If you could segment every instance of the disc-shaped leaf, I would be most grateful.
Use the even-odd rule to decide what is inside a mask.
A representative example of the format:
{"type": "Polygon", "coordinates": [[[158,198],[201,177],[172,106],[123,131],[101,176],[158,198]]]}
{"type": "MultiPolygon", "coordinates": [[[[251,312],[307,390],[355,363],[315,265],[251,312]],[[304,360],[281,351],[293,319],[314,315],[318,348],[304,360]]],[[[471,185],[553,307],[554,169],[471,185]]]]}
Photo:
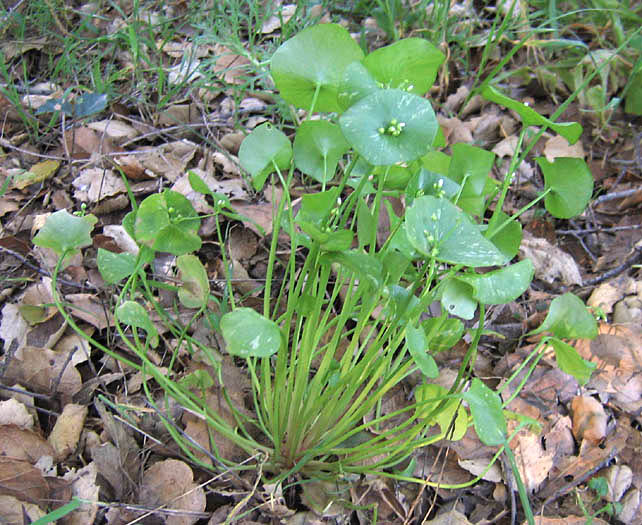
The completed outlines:
{"type": "Polygon", "coordinates": [[[251,175],[254,188],[259,191],[263,186],[268,176],[275,171],[277,166],[280,171],[289,168],[292,157],[292,147],[290,142],[283,132],[275,128],[269,123],[264,123],[253,130],[243,141],[239,150],[239,161],[242,167],[251,175]]]}
{"type": "Polygon", "coordinates": [[[341,251],[331,252],[323,255],[321,259],[322,263],[337,263],[355,274],[360,276],[363,280],[371,283],[375,288],[379,286],[383,278],[383,265],[377,258],[367,253],[354,250],[345,250],[341,251]]]}
{"type": "Polygon", "coordinates": [[[347,140],[367,162],[373,165],[387,165],[415,160],[428,152],[437,133],[438,124],[430,102],[416,95],[395,89],[387,89],[374,92],[350,107],[340,118],[340,126],[347,140]],[[399,133],[391,131],[391,127],[397,129],[399,133]]]}
{"type": "Polygon", "coordinates": [[[519,221],[514,219],[509,222],[504,226],[504,223],[510,219],[508,215],[501,211],[497,211],[488,223],[488,228],[484,235],[491,240],[500,251],[510,260],[518,253],[522,238],[522,227],[519,221]]]}
{"type": "Polygon", "coordinates": [[[136,256],[130,253],[115,253],[98,247],[97,257],[96,261],[100,274],[107,284],[114,284],[119,282],[123,279],[129,277],[134,271],[136,267],[136,256]]]}
{"type": "Polygon", "coordinates": [[[349,147],[340,129],[337,125],[325,120],[307,120],[301,124],[296,133],[293,149],[295,166],[302,172],[321,183],[331,180],[335,173],[337,164],[341,157],[345,154],[349,147]]]}
{"type": "Polygon", "coordinates": [[[417,327],[411,325],[407,327],[406,338],[409,351],[415,363],[426,377],[433,379],[438,377],[439,371],[434,359],[428,352],[428,345],[425,334],[421,326],[417,327]]]}
{"type": "Polygon", "coordinates": [[[337,24],[320,24],[305,29],[281,45],[274,54],[271,61],[271,74],[275,84],[284,99],[299,108],[310,109],[318,85],[319,88],[314,110],[330,112],[341,111],[337,99],[337,94],[344,70],[348,64],[363,59],[363,52],[346,29],[337,24]]]}
{"type": "Polygon", "coordinates": [[[137,211],[135,219],[135,236],[137,241],[145,244],[154,250],[180,255],[198,250],[201,245],[201,240],[197,233],[200,224],[200,220],[190,201],[180,193],[166,189],[163,193],[151,195],[142,202],[137,211]]]}
{"type": "Polygon", "coordinates": [[[484,304],[505,304],[514,300],[525,292],[532,280],[534,272],[534,268],[532,262],[528,259],[524,259],[518,263],[483,274],[464,274],[457,277],[458,280],[468,283],[474,290],[473,297],[478,301],[484,304]]]}
{"type": "Polygon", "coordinates": [[[427,335],[430,347],[433,352],[441,352],[449,349],[462,339],[465,329],[464,325],[459,319],[453,318],[446,318],[438,317],[436,318],[429,318],[422,322],[422,326],[427,335]]]}
{"type": "Polygon", "coordinates": [[[182,284],[178,291],[178,297],[182,304],[188,308],[199,308],[207,304],[209,297],[210,288],[207,273],[201,261],[195,255],[189,254],[179,256],[176,262],[180,273],[182,284]]]}
{"type": "Polygon", "coordinates": [[[278,351],[281,344],[281,333],[278,325],[250,308],[238,308],[222,316],[220,323],[222,334],[227,346],[228,353],[244,358],[255,357],[269,357],[278,351]]]}
{"type": "Polygon", "coordinates": [[[487,386],[477,378],[474,378],[471,385],[470,389],[463,394],[464,400],[468,403],[473,419],[475,430],[481,442],[489,446],[493,446],[505,444],[507,436],[507,427],[502,408],[502,403],[498,394],[487,386]]]}
{"type": "Polygon", "coordinates": [[[550,214],[558,218],[571,218],[583,212],[592,196],[594,180],[592,175],[583,159],[575,158],[557,158],[551,163],[545,158],[536,158],[544,176],[546,189],[552,190],[545,196],[545,205],[550,214]]]}
{"type": "Polygon", "coordinates": [[[548,313],[542,325],[530,334],[536,334],[546,331],[551,333],[558,338],[570,339],[585,338],[592,339],[598,335],[597,322],[580,299],[570,292],[556,298],[551,302],[548,313]]]}
{"type": "Polygon", "coordinates": [[[590,378],[593,371],[596,367],[595,363],[586,360],[582,358],[574,347],[556,338],[551,338],[550,342],[554,350],[557,364],[562,371],[575,377],[581,386],[586,384],[590,378]]]}
{"type": "Polygon", "coordinates": [[[446,199],[439,199],[432,196],[423,196],[416,199],[406,214],[406,232],[408,240],[419,252],[426,256],[434,256],[436,260],[456,264],[461,264],[473,267],[499,265],[505,264],[508,260],[493,244],[481,234],[478,227],[460,210],[446,199]]]}
{"type": "Polygon", "coordinates": [[[360,100],[382,88],[381,84],[377,82],[362,62],[356,61],[348,65],[344,71],[338,94],[338,101],[342,109],[346,109],[360,100]]]}
{"type": "Polygon", "coordinates": [[[446,58],[435,46],[428,41],[420,38],[406,38],[389,45],[378,49],[367,55],[363,62],[365,66],[372,74],[375,79],[387,88],[399,88],[421,96],[425,94],[435,81],[439,68],[446,58]]]}
{"type": "Polygon", "coordinates": [[[98,219],[93,215],[86,215],[81,217],[69,214],[66,210],[63,209],[51,214],[47,219],[45,223],[33,239],[33,244],[52,249],[59,255],[61,255],[66,252],[88,246],[92,244],[90,233],[98,219]]]}
{"type": "Polygon", "coordinates": [[[560,135],[567,139],[571,145],[577,142],[582,133],[583,129],[581,125],[577,122],[563,123],[556,123],[544,117],[522,102],[512,99],[491,86],[486,86],[481,93],[484,98],[514,111],[521,117],[525,126],[546,126],[553,130],[560,135]]]}
{"type": "Polygon", "coordinates": [[[116,315],[119,321],[133,327],[145,330],[149,339],[150,345],[154,348],[158,345],[159,339],[158,333],[147,312],[143,306],[133,301],[124,301],[116,310],[116,315]]]}
{"type": "Polygon", "coordinates": [[[415,392],[415,396],[418,406],[417,410],[419,417],[428,417],[438,407],[439,411],[433,414],[429,425],[435,423],[439,424],[441,432],[446,435],[447,440],[456,441],[463,438],[467,430],[468,424],[468,416],[466,411],[458,399],[441,399],[449,393],[444,387],[436,384],[423,384],[418,386],[415,392]]]}
{"type": "Polygon", "coordinates": [[[470,285],[455,279],[449,279],[445,285],[442,292],[441,302],[446,311],[452,315],[468,320],[472,319],[478,304],[473,295],[473,289],[470,285]]]}

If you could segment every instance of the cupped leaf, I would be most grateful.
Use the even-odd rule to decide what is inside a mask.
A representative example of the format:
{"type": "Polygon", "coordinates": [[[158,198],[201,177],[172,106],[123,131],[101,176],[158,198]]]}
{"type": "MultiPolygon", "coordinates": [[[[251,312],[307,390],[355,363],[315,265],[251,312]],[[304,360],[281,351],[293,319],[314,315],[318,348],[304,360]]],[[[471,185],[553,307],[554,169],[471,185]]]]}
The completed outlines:
{"type": "Polygon", "coordinates": [[[387,165],[415,160],[428,152],[437,133],[438,124],[430,102],[416,95],[395,89],[378,90],[367,96],[349,108],[340,118],[339,122],[344,135],[348,141],[367,162],[373,165],[387,165]]]}
{"type": "Polygon", "coordinates": [[[410,180],[406,188],[406,205],[411,206],[415,198],[424,195],[431,195],[439,198],[443,197],[450,198],[454,197],[459,191],[460,185],[442,174],[430,171],[422,167],[410,180]]]}
{"type": "Polygon", "coordinates": [[[551,163],[545,158],[536,158],[545,178],[545,189],[552,190],[545,196],[545,205],[550,214],[558,218],[571,218],[583,212],[592,196],[594,180],[592,175],[583,159],[575,158],[557,158],[551,163]]]}
{"type": "Polygon", "coordinates": [[[553,130],[560,135],[567,139],[570,144],[574,144],[582,134],[583,128],[578,122],[564,123],[556,123],[544,117],[525,104],[510,98],[491,86],[486,86],[482,91],[481,95],[488,100],[496,103],[514,111],[522,118],[524,125],[529,126],[545,126],[553,130]]]}
{"type": "Polygon", "coordinates": [[[501,211],[496,211],[488,224],[488,228],[484,234],[486,238],[490,239],[501,252],[510,260],[518,253],[522,238],[522,227],[519,221],[515,219],[511,220],[509,216],[501,211]]]}
{"type": "Polygon", "coordinates": [[[451,348],[462,339],[465,329],[464,325],[459,319],[453,318],[434,317],[425,320],[421,323],[427,336],[430,349],[434,352],[439,352],[447,350],[451,348]]]}
{"type": "Polygon", "coordinates": [[[74,251],[92,244],[90,233],[98,219],[93,215],[78,216],[70,214],[64,209],[53,213],[48,217],[44,225],[33,239],[33,244],[52,249],[59,255],[65,253],[74,251]]]}
{"type": "Polygon", "coordinates": [[[251,175],[253,187],[258,191],[262,188],[268,176],[276,170],[285,170],[289,168],[292,157],[292,145],[285,134],[268,123],[264,123],[253,130],[243,141],[239,150],[239,163],[251,175]]]}
{"type": "Polygon", "coordinates": [[[353,62],[345,68],[339,89],[338,96],[338,101],[342,109],[346,109],[367,96],[383,88],[375,79],[362,62],[353,62]]]}
{"type": "Polygon", "coordinates": [[[456,279],[449,279],[442,291],[441,301],[442,305],[447,312],[451,314],[466,320],[472,319],[478,303],[473,296],[473,288],[469,285],[456,279]]]}
{"type": "Polygon", "coordinates": [[[502,408],[502,403],[499,395],[488,387],[481,381],[477,378],[473,378],[470,389],[463,394],[464,400],[468,403],[473,419],[475,430],[481,442],[486,445],[491,446],[501,445],[505,443],[507,438],[507,427],[502,408]]]}
{"type": "Polygon", "coordinates": [[[107,284],[115,284],[128,277],[133,273],[136,267],[136,263],[137,257],[130,253],[115,253],[98,247],[97,257],[96,262],[102,277],[107,284]]]}
{"type": "Polygon", "coordinates": [[[155,348],[158,344],[159,340],[158,332],[151,320],[147,312],[143,306],[133,301],[124,301],[116,310],[116,316],[119,321],[135,328],[143,329],[146,333],[151,347],[155,348]]]}
{"type": "Polygon", "coordinates": [[[276,323],[261,315],[251,308],[238,308],[222,316],[220,323],[222,334],[227,346],[228,353],[244,358],[255,357],[269,357],[278,351],[282,342],[280,329],[276,323]]]}
{"type": "Polygon", "coordinates": [[[595,338],[598,334],[598,330],[596,321],[584,304],[581,299],[569,292],[561,296],[556,298],[551,302],[548,313],[544,321],[540,327],[529,333],[532,335],[547,331],[551,333],[556,337],[563,339],[570,339],[585,338],[590,339],[595,338]]]}
{"type": "Polygon", "coordinates": [[[483,195],[487,179],[493,165],[495,158],[495,154],[480,148],[468,144],[458,143],[451,147],[452,153],[451,160],[449,164],[448,178],[464,186],[460,195],[463,198],[483,195]]]}
{"type": "Polygon", "coordinates": [[[439,261],[447,262],[453,264],[461,264],[473,267],[499,265],[505,264],[508,260],[493,244],[481,234],[477,225],[471,222],[468,216],[447,200],[436,198],[432,196],[423,196],[416,199],[406,214],[406,233],[409,241],[422,255],[434,257],[439,261]]]}
{"type": "Polygon", "coordinates": [[[532,280],[534,273],[534,268],[532,262],[528,259],[524,259],[518,263],[483,274],[463,274],[458,276],[457,279],[470,285],[473,289],[473,298],[484,304],[504,304],[514,300],[525,292],[532,280]]]}
{"type": "Polygon", "coordinates": [[[301,208],[296,218],[297,223],[302,221],[311,223],[319,226],[323,225],[333,209],[338,205],[339,191],[339,187],[334,187],[323,192],[309,193],[304,194],[302,198],[301,208]]]}
{"type": "Polygon", "coordinates": [[[343,155],[348,151],[349,147],[338,125],[324,120],[307,120],[300,125],[295,137],[293,149],[295,166],[303,173],[322,183],[331,180],[335,173],[337,164],[343,155]]]}
{"type": "Polygon", "coordinates": [[[363,59],[363,52],[346,29],[337,24],[320,24],[305,29],[281,45],[274,54],[271,61],[271,74],[277,88],[286,101],[300,108],[309,109],[318,90],[313,110],[318,111],[335,112],[341,110],[337,99],[337,95],[344,70],[349,64],[363,59]]]}
{"type": "Polygon", "coordinates": [[[586,360],[582,358],[574,347],[556,338],[551,338],[549,341],[554,350],[557,364],[562,371],[576,378],[580,385],[586,384],[590,378],[593,371],[596,367],[595,363],[586,360]]]}
{"type": "Polygon", "coordinates": [[[427,92],[435,81],[439,68],[446,58],[434,45],[425,39],[417,38],[406,38],[389,45],[378,49],[367,55],[363,61],[364,65],[377,81],[387,88],[398,88],[421,96],[427,92]]]}
{"type": "Polygon", "coordinates": [[[178,297],[182,304],[188,308],[201,308],[207,304],[209,297],[210,288],[207,273],[201,261],[195,255],[189,254],[178,256],[176,263],[179,270],[182,283],[178,291],[178,297]]]}
{"type": "Polygon", "coordinates": [[[411,325],[407,327],[406,336],[406,340],[409,351],[415,363],[423,374],[427,377],[433,379],[439,376],[438,368],[433,358],[428,352],[428,345],[426,337],[422,327],[415,327],[411,325]]]}
{"type": "Polygon", "coordinates": [[[156,251],[167,252],[177,256],[200,249],[201,239],[197,234],[200,224],[200,220],[190,201],[180,193],[166,189],[163,193],[151,195],[143,201],[136,212],[134,230],[136,240],[148,246],[156,251]]]}

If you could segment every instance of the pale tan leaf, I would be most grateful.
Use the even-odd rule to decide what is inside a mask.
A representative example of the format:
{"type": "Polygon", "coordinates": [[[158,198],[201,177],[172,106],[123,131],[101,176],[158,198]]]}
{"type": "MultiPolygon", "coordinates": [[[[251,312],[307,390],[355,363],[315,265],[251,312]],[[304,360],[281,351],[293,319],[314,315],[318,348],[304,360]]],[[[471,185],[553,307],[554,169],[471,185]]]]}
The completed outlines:
{"type": "MultiPolygon", "coordinates": [[[[96,464],[92,462],[76,472],[70,471],[62,478],[72,483],[72,490],[73,496],[86,502],[98,502],[99,487],[96,483],[97,471],[96,464]]],[[[60,520],[60,525],[85,525],[94,523],[98,509],[97,505],[89,503],[84,503],[81,507],[66,516],[60,520]]]]}
{"type": "Polygon", "coordinates": [[[608,417],[601,403],[592,397],[586,396],[578,396],[573,399],[571,405],[573,428],[573,434],[578,441],[585,440],[595,444],[599,443],[606,435],[608,417]]]}
{"type": "Polygon", "coordinates": [[[57,460],[60,461],[64,459],[76,449],[88,410],[86,406],[79,405],[70,403],[65,406],[62,413],[58,418],[51,433],[47,439],[55,451],[57,460]]]}
{"type": "Polygon", "coordinates": [[[5,456],[34,463],[44,456],[54,456],[55,452],[49,443],[44,438],[34,431],[21,428],[14,425],[5,425],[0,427],[0,456],[5,456]]]}
{"type": "Polygon", "coordinates": [[[13,398],[8,400],[0,402],[0,425],[14,425],[19,428],[27,430],[32,430],[34,426],[34,420],[33,415],[29,413],[25,405],[13,398]]]}

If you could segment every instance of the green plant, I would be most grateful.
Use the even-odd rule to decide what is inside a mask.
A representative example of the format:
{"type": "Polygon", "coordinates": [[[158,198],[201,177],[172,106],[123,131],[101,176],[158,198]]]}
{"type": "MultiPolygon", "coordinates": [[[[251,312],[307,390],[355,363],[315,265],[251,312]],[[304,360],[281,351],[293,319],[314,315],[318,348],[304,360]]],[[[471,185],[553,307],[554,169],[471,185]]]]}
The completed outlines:
{"type": "MultiPolygon", "coordinates": [[[[612,516],[620,512],[622,507],[620,503],[616,502],[610,502],[606,503],[595,511],[587,507],[581,496],[580,492],[576,488],[576,500],[586,520],[584,525],[592,525],[594,519],[601,514],[605,514],[612,516]]],[[[607,497],[608,491],[608,483],[605,477],[595,477],[590,480],[588,485],[591,490],[595,492],[595,496],[590,500],[589,505],[592,506],[600,503],[601,500],[607,497]]]]}
{"type": "MultiPolygon", "coordinates": [[[[134,357],[126,358],[84,334],[99,348],[143,372],[143,387],[154,407],[151,378],[172,398],[207,421],[211,433],[227,437],[250,455],[260,453],[260,469],[275,483],[297,475],[324,480],[369,473],[432,485],[438,482],[413,478],[404,471],[415,449],[443,439],[459,439],[471,423],[484,444],[500,447],[495,459],[504,452],[514,469],[527,518],[534,521],[511,449],[505,417],[517,417],[519,429],[537,422],[505,411],[500,392],[527,367],[531,373],[547,347],[553,346],[559,367],[585,384],[593,368],[564,339],[596,336],[596,322],[580,300],[569,293],[554,300],[544,324],[532,334],[547,333],[505,385],[497,393],[471,374],[487,306],[513,301],[528,288],[534,273],[529,260],[511,264],[522,238],[518,215],[541,200],[555,217],[565,218],[580,214],[592,194],[592,177],[579,159],[537,160],[545,176],[545,191],[511,218],[501,210],[530,125],[553,129],[573,142],[580,138],[580,125],[555,123],[488,86],[483,95],[517,112],[525,123],[513,161],[503,180],[490,177],[494,154],[466,144],[453,145],[450,156],[437,150],[443,143],[433,108],[425,96],[445,57],[429,41],[409,38],[365,55],[342,26],[330,24],[309,27],[279,47],[271,60],[271,75],[284,100],[308,112],[293,140],[268,123],[255,128],[242,143],[238,158],[258,191],[271,179],[289,189],[297,171],[321,184],[321,191],[304,195],[297,214],[286,190],[275,211],[261,313],[237,303],[229,281],[222,301],[211,294],[206,270],[195,255],[202,243],[197,234],[201,219],[185,196],[170,190],[145,198],[122,222],[139,247],[138,256],[98,251],[97,265],[107,283],[122,283],[115,308],[116,330],[134,357]],[[243,360],[252,383],[254,413],[249,415],[226,396],[233,423],[207,402],[206,390],[214,383],[224,387],[219,354],[190,334],[196,323],[205,323],[223,335],[227,353],[243,360]],[[430,382],[440,374],[432,353],[451,348],[467,330],[462,320],[471,320],[478,311],[479,321],[454,384],[447,390],[430,382]],[[388,414],[382,405],[391,389],[414,372],[421,376],[414,403],[388,414]],[[152,281],[147,270],[157,251],[175,254],[180,286],[152,281]],[[147,353],[161,342],[149,312],[151,308],[177,341],[164,373],[147,353]],[[207,362],[211,370],[174,380],[179,347],[207,362]],[[189,309],[192,319],[186,324],[161,306],[155,292],[157,287],[177,291],[177,308],[189,309]],[[385,199],[390,196],[404,197],[408,209],[399,217],[385,199]],[[289,237],[289,255],[283,260],[278,255],[279,233],[289,237]],[[377,225],[386,213],[391,227],[383,236],[377,225]],[[427,316],[431,303],[441,304],[438,316],[427,316]],[[296,254],[305,249],[305,260],[299,265],[296,254]]],[[[52,284],[55,302],[71,326],[83,333],[64,307],[55,283],[70,253],[90,244],[95,217],[54,212],[33,242],[54,249],[60,256],[52,284]]],[[[214,192],[193,172],[189,183],[211,201],[219,243],[224,244],[220,220],[240,218],[226,197],[214,192]]],[[[185,453],[196,462],[198,449],[167,417],[162,420],[185,453]]],[[[212,438],[214,465],[229,468],[258,468],[254,465],[239,466],[219,454],[212,438]]]]}

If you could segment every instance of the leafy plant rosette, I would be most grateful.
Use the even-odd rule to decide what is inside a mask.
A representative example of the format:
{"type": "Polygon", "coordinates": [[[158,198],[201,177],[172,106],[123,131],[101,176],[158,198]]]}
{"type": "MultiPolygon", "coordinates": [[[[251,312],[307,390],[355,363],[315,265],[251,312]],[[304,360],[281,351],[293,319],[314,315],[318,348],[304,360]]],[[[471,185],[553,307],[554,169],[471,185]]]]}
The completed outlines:
{"type": "MultiPolygon", "coordinates": [[[[170,190],[148,197],[125,218],[124,226],[140,247],[138,256],[98,251],[97,264],[106,282],[122,284],[116,308],[116,329],[135,358],[117,357],[144,373],[144,387],[155,407],[149,379],[154,379],[173,399],[208,422],[211,432],[229,439],[249,455],[259,453],[262,471],[275,483],[297,475],[323,480],[368,473],[431,485],[438,481],[414,478],[407,463],[416,449],[444,439],[459,440],[471,424],[484,444],[498,447],[515,467],[501,394],[471,375],[487,307],[514,301],[528,289],[534,274],[530,260],[514,261],[522,238],[518,214],[541,200],[554,217],[567,218],[581,213],[592,194],[592,177],[583,161],[576,159],[538,160],[545,179],[545,192],[510,218],[501,208],[517,165],[533,144],[525,145],[527,126],[550,127],[573,142],[579,138],[578,123],[556,124],[490,87],[482,95],[517,112],[525,122],[515,157],[502,181],[490,176],[495,154],[464,144],[454,144],[449,155],[438,150],[442,140],[431,102],[424,97],[445,57],[431,43],[412,37],[365,55],[343,28],[329,23],[308,28],[284,43],[272,56],[271,76],[285,101],[308,112],[292,139],[268,123],[255,128],[240,146],[239,159],[258,191],[271,179],[289,189],[297,171],[321,184],[321,191],[304,195],[297,213],[286,190],[276,210],[261,312],[237,304],[229,279],[223,301],[211,293],[205,267],[194,254],[200,247],[199,218],[187,198],[170,190]],[[226,397],[232,421],[207,402],[206,389],[215,383],[224,389],[220,354],[191,334],[200,322],[221,334],[227,354],[243,361],[251,379],[254,410],[251,415],[226,397]],[[178,361],[175,352],[164,372],[147,354],[159,344],[158,318],[178,342],[212,370],[173,380],[178,361]],[[440,372],[433,355],[454,346],[468,331],[471,342],[454,383],[447,389],[434,383],[440,372]],[[150,280],[147,269],[158,251],[175,254],[180,286],[174,287],[150,280]],[[382,408],[386,395],[412,373],[421,376],[411,404],[388,414],[382,408]],[[194,312],[188,325],[160,306],[155,287],[176,289],[178,303],[194,312]],[[289,234],[289,259],[277,259],[279,232],[289,234]],[[408,208],[399,217],[383,197],[403,196],[408,208]],[[389,215],[390,232],[383,240],[377,226],[383,213],[389,215]],[[467,329],[464,322],[478,316],[476,327],[467,329]],[[295,256],[303,249],[307,255],[300,265],[295,256]],[[277,262],[283,277],[273,279],[277,262]],[[440,315],[429,315],[438,303],[440,315]]],[[[553,347],[559,367],[585,384],[592,369],[565,340],[596,336],[596,322],[579,299],[567,293],[554,300],[539,333],[546,335],[508,382],[513,382],[526,366],[531,372],[547,348],[553,347]]],[[[56,212],[34,239],[34,243],[56,249],[63,261],[70,252],[88,245],[95,219],[56,212]]],[[[189,458],[203,464],[202,453],[210,456],[208,467],[245,468],[222,456],[212,439],[212,452],[196,445],[168,418],[162,420],[189,458]]],[[[240,218],[226,197],[212,192],[203,180],[191,172],[191,187],[212,199],[220,246],[224,245],[220,220],[240,218]]],[[[525,490],[514,467],[528,519],[532,519],[525,490]]],[[[522,417],[519,429],[534,422],[522,417]]],[[[93,340],[95,345],[114,355],[110,349],[93,340]]]]}

